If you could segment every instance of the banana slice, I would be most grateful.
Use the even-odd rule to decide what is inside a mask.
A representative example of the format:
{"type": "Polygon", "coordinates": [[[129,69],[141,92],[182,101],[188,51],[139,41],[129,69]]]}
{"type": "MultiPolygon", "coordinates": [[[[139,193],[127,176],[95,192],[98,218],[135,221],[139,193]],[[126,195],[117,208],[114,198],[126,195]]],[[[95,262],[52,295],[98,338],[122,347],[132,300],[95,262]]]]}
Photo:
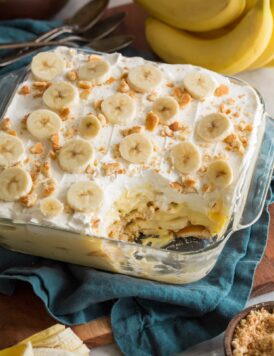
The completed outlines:
{"type": "Polygon", "coordinates": [[[128,78],[127,76],[128,83],[132,89],[142,93],[149,92],[153,91],[155,89],[161,84],[162,80],[162,71],[155,66],[150,64],[145,64],[136,67],[130,68],[128,72],[128,78]]]}
{"type": "Polygon", "coordinates": [[[217,83],[208,75],[197,71],[195,72],[191,72],[187,74],[186,75],[183,81],[183,84],[185,88],[194,98],[199,99],[204,99],[209,96],[212,96],[217,86],[217,83]]]}
{"type": "Polygon", "coordinates": [[[73,103],[77,99],[78,95],[77,89],[71,84],[64,82],[57,82],[59,83],[54,83],[44,92],[43,96],[43,100],[45,104],[49,107],[54,110],[59,110],[63,108],[67,107],[73,103]]]}
{"type": "Polygon", "coordinates": [[[133,99],[129,96],[125,94],[121,93],[117,93],[108,97],[103,101],[101,105],[101,109],[103,113],[112,124],[119,124],[123,125],[133,120],[135,116],[136,110],[135,103],[133,99]]]}
{"type": "Polygon", "coordinates": [[[77,211],[89,213],[97,209],[101,204],[103,200],[103,190],[94,182],[87,181],[83,182],[78,182],[73,184],[69,189],[67,193],[67,201],[71,208],[77,211]]]}
{"type": "Polygon", "coordinates": [[[177,114],[179,110],[179,106],[177,102],[173,97],[169,96],[164,96],[166,97],[161,97],[156,100],[153,105],[152,110],[159,118],[161,123],[166,123],[166,122],[177,114]]]}
{"type": "Polygon", "coordinates": [[[3,171],[0,175],[0,199],[6,201],[15,201],[22,197],[26,195],[31,191],[32,185],[32,180],[30,174],[21,168],[17,167],[11,167],[3,171]]]}
{"type": "Polygon", "coordinates": [[[27,120],[27,128],[30,133],[39,140],[45,140],[51,137],[55,133],[59,131],[61,127],[62,121],[59,116],[55,113],[49,110],[44,109],[40,109],[32,112],[29,116],[27,120]]]}
{"type": "Polygon", "coordinates": [[[50,218],[60,215],[63,211],[63,205],[58,199],[54,198],[45,198],[47,199],[43,199],[40,204],[40,210],[45,217],[49,217],[50,218]]]}
{"type": "Polygon", "coordinates": [[[11,165],[19,161],[24,152],[24,147],[23,143],[19,138],[12,136],[4,134],[0,134],[0,166],[2,166],[6,167],[11,165]]]}
{"type": "Polygon", "coordinates": [[[208,167],[207,173],[209,181],[216,186],[222,188],[224,188],[228,186],[232,183],[233,179],[233,173],[232,169],[228,163],[226,161],[222,160],[219,160],[212,162],[208,167]]]}
{"type": "Polygon", "coordinates": [[[84,140],[80,139],[74,139],[67,142],[61,149],[58,156],[59,163],[62,169],[67,172],[72,173],[80,173],[84,171],[92,159],[93,155],[93,149],[90,143],[84,140]]]}
{"type": "Polygon", "coordinates": [[[182,173],[190,173],[195,171],[198,170],[201,164],[201,159],[200,154],[196,146],[193,144],[189,142],[182,142],[174,146],[171,150],[171,157],[175,168],[182,173]]]}
{"type": "Polygon", "coordinates": [[[109,63],[104,60],[100,59],[97,59],[99,60],[89,62],[81,66],[78,73],[81,80],[85,80],[89,81],[93,84],[101,84],[107,80],[109,75],[110,70],[110,66],[109,63]]]}
{"type": "Polygon", "coordinates": [[[34,76],[38,79],[42,81],[50,81],[63,72],[65,68],[65,64],[61,57],[57,54],[53,52],[42,52],[33,57],[31,64],[31,70],[34,76]]]}
{"type": "Polygon", "coordinates": [[[224,139],[229,133],[231,129],[231,124],[229,119],[226,115],[219,113],[214,113],[208,115],[204,117],[198,122],[197,127],[197,134],[204,140],[209,142],[213,142],[224,139]]]}
{"type": "Polygon", "coordinates": [[[79,131],[81,136],[86,139],[88,139],[96,137],[99,133],[101,129],[101,123],[99,119],[96,116],[92,115],[88,115],[82,119],[80,123],[79,131]]]}
{"type": "Polygon", "coordinates": [[[144,134],[138,133],[134,133],[123,138],[119,146],[119,150],[123,158],[129,162],[142,164],[147,162],[151,156],[153,152],[153,145],[149,138],[147,138],[144,134]]]}

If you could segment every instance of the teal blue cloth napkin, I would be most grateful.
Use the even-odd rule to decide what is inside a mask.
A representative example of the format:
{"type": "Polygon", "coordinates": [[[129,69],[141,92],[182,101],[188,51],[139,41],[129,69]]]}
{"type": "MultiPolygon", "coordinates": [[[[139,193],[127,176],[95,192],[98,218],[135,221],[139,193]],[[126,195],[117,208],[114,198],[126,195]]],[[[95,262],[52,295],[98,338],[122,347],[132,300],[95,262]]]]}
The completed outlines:
{"type": "MultiPolygon", "coordinates": [[[[104,315],[110,315],[115,339],[124,354],[130,356],[145,356],[149,355],[162,356],[172,355],[218,334],[224,330],[230,319],[244,307],[250,294],[255,269],[263,254],[267,239],[269,220],[268,206],[272,201],[272,192],[270,188],[261,219],[251,227],[234,234],[227,243],[213,271],[205,278],[200,281],[186,285],[169,285],[106,272],[17,253],[0,248],[0,293],[12,294],[18,280],[29,283],[36,294],[40,297],[49,313],[58,321],[70,325],[86,322],[104,315]]],[[[0,23],[0,42],[17,41],[29,39],[54,25],[49,23],[26,20],[18,20],[0,23]]],[[[128,55],[132,54],[136,55],[136,51],[127,51],[128,55]]]]}

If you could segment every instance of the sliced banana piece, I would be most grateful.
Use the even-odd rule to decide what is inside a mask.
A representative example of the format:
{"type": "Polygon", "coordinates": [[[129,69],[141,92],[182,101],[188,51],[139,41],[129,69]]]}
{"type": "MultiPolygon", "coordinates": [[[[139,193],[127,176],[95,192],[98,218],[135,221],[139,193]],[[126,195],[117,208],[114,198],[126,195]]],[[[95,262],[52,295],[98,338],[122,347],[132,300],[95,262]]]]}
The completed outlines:
{"type": "Polygon", "coordinates": [[[128,78],[127,76],[128,83],[132,89],[142,93],[149,92],[153,91],[155,89],[161,84],[163,75],[162,74],[161,70],[159,69],[155,66],[151,64],[145,64],[143,65],[137,66],[129,69],[128,74],[128,78]]]}
{"type": "Polygon", "coordinates": [[[171,158],[173,162],[175,168],[182,173],[190,173],[195,171],[198,170],[201,164],[201,160],[200,153],[197,147],[193,144],[189,142],[181,142],[173,147],[171,150],[171,158]]]}
{"type": "Polygon", "coordinates": [[[32,112],[29,116],[27,120],[27,129],[33,136],[39,140],[45,140],[51,137],[55,133],[56,133],[61,129],[62,121],[58,115],[54,112],[49,110],[44,109],[40,109],[32,112]]]}
{"type": "Polygon", "coordinates": [[[0,199],[6,201],[15,201],[22,197],[26,195],[31,191],[32,185],[32,180],[30,174],[23,169],[18,167],[12,167],[4,170],[0,175],[0,199]]]}
{"type": "Polygon", "coordinates": [[[90,139],[96,137],[99,133],[101,129],[101,123],[99,119],[95,116],[93,115],[87,115],[86,117],[82,118],[79,128],[79,132],[82,137],[86,139],[90,139]]]}
{"type": "Polygon", "coordinates": [[[72,173],[80,173],[84,171],[92,159],[93,157],[93,149],[90,143],[82,139],[74,139],[67,142],[61,149],[58,156],[59,163],[62,169],[67,172],[72,173]]]}
{"type": "Polygon", "coordinates": [[[233,172],[231,166],[224,160],[219,160],[212,162],[208,167],[207,174],[209,181],[216,186],[222,188],[224,188],[228,186],[232,183],[233,179],[233,172]]]}
{"type": "Polygon", "coordinates": [[[197,134],[204,140],[210,142],[216,142],[216,141],[224,139],[229,133],[231,129],[231,124],[229,119],[226,115],[219,113],[213,113],[206,116],[205,116],[198,122],[197,127],[197,134]]]}
{"type": "Polygon", "coordinates": [[[24,152],[24,147],[23,143],[19,138],[5,134],[1,134],[0,137],[0,166],[8,167],[9,166],[19,161],[22,156],[24,152]]]}
{"type": "Polygon", "coordinates": [[[185,77],[184,76],[183,84],[185,88],[194,98],[202,100],[208,97],[213,95],[215,90],[217,86],[217,84],[213,78],[206,74],[196,71],[194,72],[187,73],[185,77]]]}
{"type": "Polygon", "coordinates": [[[43,100],[45,104],[49,107],[54,110],[59,110],[69,106],[76,101],[78,97],[78,93],[76,87],[71,84],[64,82],[57,82],[59,83],[54,83],[44,92],[43,96],[43,100]]]}
{"type": "Polygon", "coordinates": [[[73,184],[69,189],[67,193],[67,201],[71,208],[77,211],[89,213],[95,210],[102,205],[103,197],[103,190],[94,182],[87,181],[83,182],[78,182],[73,184]]]}
{"type": "Polygon", "coordinates": [[[142,164],[148,162],[153,152],[153,145],[150,139],[146,135],[139,133],[134,133],[123,138],[119,146],[119,150],[123,158],[128,161],[133,163],[142,164]]]}
{"type": "Polygon", "coordinates": [[[173,97],[169,96],[159,97],[153,104],[152,110],[159,118],[161,123],[166,123],[166,122],[177,114],[179,110],[179,106],[178,103],[173,97]]]}
{"type": "Polygon", "coordinates": [[[55,198],[51,197],[50,197],[42,200],[40,204],[40,210],[44,216],[50,218],[60,215],[63,211],[64,206],[63,206],[62,202],[55,198]]]}
{"type": "Polygon", "coordinates": [[[134,100],[129,96],[125,94],[121,93],[116,93],[104,99],[101,105],[101,109],[103,113],[112,124],[119,124],[123,125],[129,123],[134,119],[136,111],[136,106],[134,100]]]}
{"type": "Polygon", "coordinates": [[[34,56],[31,63],[31,70],[34,76],[38,79],[42,81],[50,81],[63,72],[65,68],[65,64],[63,60],[57,53],[51,52],[42,52],[34,56]]]}
{"type": "Polygon", "coordinates": [[[81,80],[84,80],[89,81],[93,84],[101,84],[105,82],[108,78],[110,70],[110,66],[108,62],[104,60],[100,59],[97,59],[99,60],[89,62],[80,66],[78,73],[81,80]]]}

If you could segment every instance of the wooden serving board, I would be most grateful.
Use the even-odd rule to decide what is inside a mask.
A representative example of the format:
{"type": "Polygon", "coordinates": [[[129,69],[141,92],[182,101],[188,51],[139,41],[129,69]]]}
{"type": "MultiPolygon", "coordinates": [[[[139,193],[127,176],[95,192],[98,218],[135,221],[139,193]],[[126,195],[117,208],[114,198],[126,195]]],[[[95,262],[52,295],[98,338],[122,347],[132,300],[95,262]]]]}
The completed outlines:
{"type": "MultiPolygon", "coordinates": [[[[5,296],[0,294],[0,349],[10,346],[27,337],[56,323],[56,321],[48,315],[40,299],[36,296],[28,285],[24,284],[19,284],[15,292],[12,296],[5,296]]],[[[270,208],[271,220],[268,243],[266,249],[265,254],[256,272],[252,294],[253,297],[269,292],[274,291],[274,204],[270,208]]],[[[144,33],[144,23],[145,15],[143,11],[135,5],[131,4],[115,8],[108,10],[108,15],[122,11],[126,11],[128,15],[125,21],[116,33],[126,33],[135,35],[136,39],[134,45],[137,49],[145,50],[149,50],[144,33]]],[[[91,322],[73,327],[73,329],[86,344],[91,348],[96,346],[109,344],[114,341],[109,316],[104,317],[91,322]]]]}

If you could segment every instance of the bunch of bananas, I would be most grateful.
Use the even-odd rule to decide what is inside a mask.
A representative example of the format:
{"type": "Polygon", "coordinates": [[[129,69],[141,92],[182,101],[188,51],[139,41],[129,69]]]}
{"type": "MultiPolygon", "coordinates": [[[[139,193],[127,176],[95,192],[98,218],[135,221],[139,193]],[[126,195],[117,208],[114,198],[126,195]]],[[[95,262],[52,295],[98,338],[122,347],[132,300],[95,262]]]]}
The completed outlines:
{"type": "Polygon", "coordinates": [[[158,56],[169,63],[187,63],[204,67],[225,74],[233,74],[245,70],[255,69],[270,64],[274,59],[274,28],[273,24],[274,10],[274,0],[213,0],[209,1],[201,0],[134,0],[140,5],[146,9],[150,16],[146,19],[146,37],[151,47],[158,56]]]}

